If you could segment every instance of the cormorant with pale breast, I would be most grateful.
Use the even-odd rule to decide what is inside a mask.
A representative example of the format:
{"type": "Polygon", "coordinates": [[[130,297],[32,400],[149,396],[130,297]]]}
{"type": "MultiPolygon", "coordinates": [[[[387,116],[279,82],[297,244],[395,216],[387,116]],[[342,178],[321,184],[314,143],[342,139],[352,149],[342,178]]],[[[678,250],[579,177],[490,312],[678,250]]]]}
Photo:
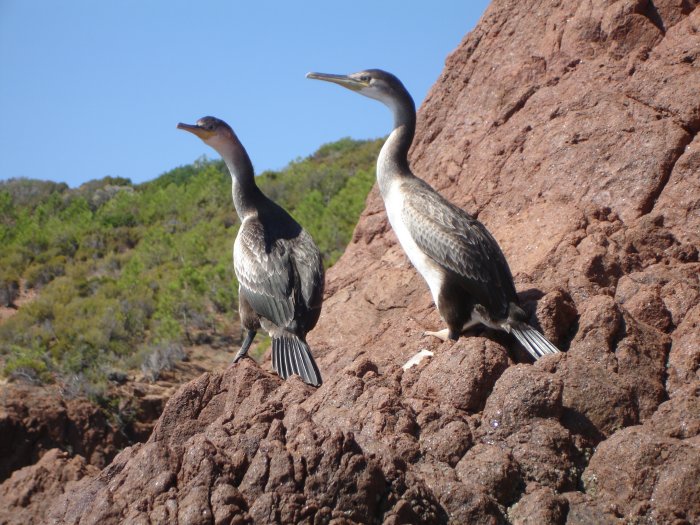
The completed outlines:
{"type": "Polygon", "coordinates": [[[322,80],[338,84],[360,94],[381,101],[393,111],[394,128],[381,150],[377,162],[377,180],[390,223],[410,261],[427,282],[438,311],[449,328],[438,332],[425,332],[445,340],[457,340],[464,331],[479,323],[492,328],[512,333],[535,359],[560,351],[539,332],[526,323],[527,316],[519,304],[510,269],[502,252],[495,239],[479,221],[448,201],[410,170],[407,156],[414,137],[416,121],[415,102],[398,78],[382,70],[371,69],[348,75],[309,73],[306,78],[322,80]]]}
{"type": "Polygon", "coordinates": [[[310,235],[282,208],[264,195],[255,182],[253,166],[245,149],[229,125],[222,120],[212,117],[203,117],[194,125],[178,124],[177,128],[193,133],[221,155],[231,174],[234,206],[241,221],[241,225],[233,249],[234,269],[239,282],[239,310],[242,326],[248,331],[241,347],[234,359],[234,363],[246,355],[258,330],[262,327],[272,337],[272,367],[284,379],[293,374],[299,375],[306,383],[316,386],[321,384],[320,373],[306,341],[306,335],[316,324],[320,316],[324,285],[324,273],[320,252],[310,235]]]}

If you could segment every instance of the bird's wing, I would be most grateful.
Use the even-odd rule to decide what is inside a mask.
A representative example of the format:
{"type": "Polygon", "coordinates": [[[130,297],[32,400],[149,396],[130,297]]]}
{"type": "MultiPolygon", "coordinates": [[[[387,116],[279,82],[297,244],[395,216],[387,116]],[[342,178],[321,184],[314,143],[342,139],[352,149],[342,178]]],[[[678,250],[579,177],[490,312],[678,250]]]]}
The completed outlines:
{"type": "Polygon", "coordinates": [[[239,231],[234,250],[234,264],[241,292],[255,312],[280,327],[287,327],[295,318],[294,268],[290,261],[290,254],[286,243],[271,241],[266,238],[263,226],[257,218],[249,218],[244,221],[239,231]]]}
{"type": "Polygon", "coordinates": [[[480,304],[484,306],[493,314],[499,316],[506,314],[509,302],[515,300],[516,295],[510,270],[504,256],[495,240],[484,226],[477,220],[445,199],[426,184],[420,181],[405,194],[402,218],[417,246],[442,267],[459,277],[460,284],[480,304]]]}
{"type": "Polygon", "coordinates": [[[296,316],[302,323],[298,326],[306,332],[314,328],[320,316],[324,286],[324,271],[320,251],[306,230],[302,230],[293,244],[292,258],[297,274],[297,285],[299,298],[296,304],[297,308],[296,316]]]}
{"type": "Polygon", "coordinates": [[[315,308],[319,307],[322,299],[324,284],[324,273],[321,255],[319,250],[312,238],[306,230],[302,230],[295,242],[292,253],[293,261],[299,276],[299,285],[303,301],[308,308],[315,308]]]}

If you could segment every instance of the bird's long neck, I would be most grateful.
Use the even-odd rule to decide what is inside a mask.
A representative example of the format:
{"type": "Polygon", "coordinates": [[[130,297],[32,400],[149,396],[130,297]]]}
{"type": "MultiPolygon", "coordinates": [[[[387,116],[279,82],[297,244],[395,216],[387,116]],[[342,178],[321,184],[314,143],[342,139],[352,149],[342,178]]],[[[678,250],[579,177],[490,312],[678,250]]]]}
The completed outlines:
{"type": "Polygon", "coordinates": [[[377,179],[382,196],[386,197],[392,182],[398,178],[407,177],[413,177],[408,164],[408,152],[414,138],[416,121],[415,103],[407,92],[384,103],[392,110],[394,120],[394,126],[392,131],[381,150],[377,162],[377,179]]]}
{"type": "Polygon", "coordinates": [[[221,155],[228,168],[232,178],[232,193],[234,205],[239,216],[242,219],[249,215],[256,213],[263,196],[255,181],[253,165],[245,149],[234,133],[234,140],[228,142],[224,147],[220,148],[221,155]]]}

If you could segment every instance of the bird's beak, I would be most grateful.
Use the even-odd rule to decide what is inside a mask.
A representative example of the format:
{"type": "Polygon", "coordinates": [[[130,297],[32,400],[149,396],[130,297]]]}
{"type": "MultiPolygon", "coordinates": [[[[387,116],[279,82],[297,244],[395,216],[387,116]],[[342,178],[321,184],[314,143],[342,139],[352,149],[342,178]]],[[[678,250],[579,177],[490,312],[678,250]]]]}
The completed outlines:
{"type": "Polygon", "coordinates": [[[305,78],[321,80],[334,83],[355,91],[359,91],[367,86],[366,83],[351,77],[344,75],[326,74],[324,73],[308,72],[305,78]]]}
{"type": "Polygon", "coordinates": [[[177,123],[177,129],[185,130],[194,134],[203,140],[206,140],[212,133],[204,128],[197,125],[193,125],[182,123],[177,123]]]}

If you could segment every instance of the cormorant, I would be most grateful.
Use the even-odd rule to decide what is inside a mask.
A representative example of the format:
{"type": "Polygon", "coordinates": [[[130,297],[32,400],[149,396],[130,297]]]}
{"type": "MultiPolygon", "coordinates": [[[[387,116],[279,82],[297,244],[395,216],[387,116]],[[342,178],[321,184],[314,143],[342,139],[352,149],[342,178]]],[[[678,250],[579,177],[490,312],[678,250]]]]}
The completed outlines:
{"type": "Polygon", "coordinates": [[[509,267],[503,254],[495,239],[479,221],[448,201],[410,170],[407,157],[415,134],[416,114],[414,101],[400,80],[392,74],[374,68],[345,76],[319,73],[308,73],[307,78],[322,80],[338,84],[360,94],[380,101],[393,111],[394,128],[381,150],[377,162],[377,180],[390,223],[410,261],[427,282],[438,311],[449,328],[438,332],[425,332],[443,339],[457,340],[464,331],[479,323],[492,328],[512,333],[535,359],[560,351],[540,333],[526,323],[527,316],[520,306],[509,267]]]}
{"type": "Polygon", "coordinates": [[[234,269],[239,282],[239,311],[241,322],[247,333],[240,349],[234,359],[233,364],[246,355],[257,332],[262,326],[272,338],[272,367],[284,379],[293,374],[298,374],[308,385],[321,386],[321,375],[304,337],[316,325],[321,312],[324,284],[324,272],[320,252],[310,235],[282,208],[262,193],[256,184],[253,167],[247,152],[230,126],[216,117],[203,117],[194,125],[179,123],[177,128],[193,133],[221,155],[231,173],[233,202],[241,224],[233,249],[234,269]]]}

